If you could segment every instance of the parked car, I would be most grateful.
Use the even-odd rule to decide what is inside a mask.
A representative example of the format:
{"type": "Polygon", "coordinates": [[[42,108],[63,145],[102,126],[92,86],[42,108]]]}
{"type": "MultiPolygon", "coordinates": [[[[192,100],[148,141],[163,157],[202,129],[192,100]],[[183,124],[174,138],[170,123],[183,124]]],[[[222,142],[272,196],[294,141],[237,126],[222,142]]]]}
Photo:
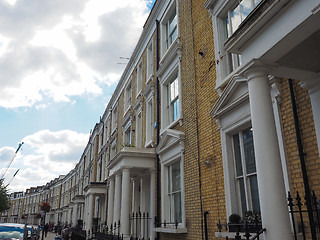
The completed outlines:
{"type": "Polygon", "coordinates": [[[32,239],[27,237],[28,235],[28,231],[26,225],[22,224],[12,223],[0,223],[0,239],[16,239],[23,240],[32,239]]]}

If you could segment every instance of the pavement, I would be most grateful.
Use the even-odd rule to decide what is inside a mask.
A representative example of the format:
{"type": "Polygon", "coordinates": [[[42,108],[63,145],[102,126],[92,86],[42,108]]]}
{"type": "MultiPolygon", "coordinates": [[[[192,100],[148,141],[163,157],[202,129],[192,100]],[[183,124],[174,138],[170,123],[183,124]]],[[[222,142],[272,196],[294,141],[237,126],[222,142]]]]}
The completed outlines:
{"type": "MultiPolygon", "coordinates": [[[[50,232],[48,232],[47,235],[47,237],[44,237],[44,240],[55,240],[56,233],[50,232]]],[[[40,239],[41,240],[42,238],[42,234],[41,232],[40,239]]]]}

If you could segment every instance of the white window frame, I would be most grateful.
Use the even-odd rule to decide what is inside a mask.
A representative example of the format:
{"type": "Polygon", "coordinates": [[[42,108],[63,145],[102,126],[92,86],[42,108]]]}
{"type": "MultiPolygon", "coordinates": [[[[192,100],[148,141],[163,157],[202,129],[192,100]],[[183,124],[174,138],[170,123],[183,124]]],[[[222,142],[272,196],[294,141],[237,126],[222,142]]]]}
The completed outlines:
{"type": "Polygon", "coordinates": [[[160,160],[161,166],[161,219],[162,226],[155,229],[156,232],[179,233],[187,233],[186,223],[185,208],[185,197],[184,174],[184,150],[185,134],[180,131],[171,129],[167,129],[162,135],[158,147],[158,152],[160,160]],[[177,163],[181,164],[180,165],[180,169],[181,203],[181,222],[179,222],[177,227],[175,226],[174,219],[170,218],[170,210],[172,210],[172,205],[170,202],[170,196],[169,198],[170,191],[168,188],[169,181],[168,177],[169,175],[170,167],[177,163]],[[165,228],[163,225],[164,222],[168,223],[165,228]]]}
{"type": "Polygon", "coordinates": [[[111,122],[112,127],[110,128],[112,128],[111,135],[116,131],[118,123],[118,105],[116,104],[112,110],[112,124],[111,122]]]}
{"type": "Polygon", "coordinates": [[[177,221],[178,224],[182,224],[182,192],[181,185],[182,187],[181,178],[181,171],[182,173],[181,163],[180,159],[177,159],[177,160],[166,166],[166,171],[167,179],[168,183],[167,192],[168,199],[166,199],[168,205],[167,206],[169,211],[166,211],[167,215],[167,221],[171,223],[175,223],[177,221]],[[172,169],[175,164],[179,165],[179,170],[180,174],[179,177],[180,185],[180,189],[179,189],[175,191],[173,189],[172,175],[173,173],[172,169]],[[175,214],[175,212],[176,208],[174,199],[176,194],[180,194],[180,214],[179,219],[176,219],[175,214]]]}
{"type": "MultiPolygon", "coordinates": [[[[162,189],[162,200],[163,198],[162,205],[162,218],[161,222],[166,222],[167,224],[167,228],[175,228],[175,220],[173,220],[170,216],[170,211],[172,211],[172,202],[170,202],[169,191],[168,186],[169,182],[168,180],[170,168],[172,165],[178,162],[180,163],[180,170],[181,192],[181,222],[178,222],[178,228],[176,233],[179,233],[186,232],[185,211],[185,201],[184,182],[183,161],[183,157],[181,153],[177,153],[174,157],[164,162],[161,162],[161,169],[162,175],[161,173],[162,189]],[[181,231],[183,232],[178,232],[181,231]]],[[[161,229],[160,231],[166,231],[165,229],[161,229]]]]}
{"type": "Polygon", "coordinates": [[[178,38],[179,34],[179,30],[178,11],[177,4],[176,0],[173,0],[165,13],[163,18],[160,23],[161,39],[161,57],[162,55],[163,57],[173,44],[176,39],[178,38]],[[170,40],[167,36],[172,36],[173,31],[169,32],[168,30],[170,25],[170,20],[171,20],[174,13],[175,13],[175,18],[176,24],[174,28],[172,28],[176,31],[174,35],[175,36],[174,38],[170,40]]]}
{"type": "Polygon", "coordinates": [[[124,100],[124,116],[130,107],[131,107],[132,103],[132,88],[131,79],[127,84],[126,89],[125,87],[124,100]]]}
{"type": "Polygon", "coordinates": [[[142,92],[143,75],[143,70],[142,61],[141,59],[137,66],[137,85],[136,87],[137,91],[136,89],[137,94],[136,97],[139,97],[142,92]]]}
{"type": "Polygon", "coordinates": [[[142,120],[142,113],[141,109],[137,112],[136,117],[136,128],[135,132],[136,142],[136,147],[142,147],[142,127],[143,129],[142,120]]]}
{"type": "MultiPolygon", "coordinates": [[[[237,208],[238,210],[236,213],[240,215],[244,216],[245,212],[250,211],[254,211],[253,206],[253,198],[251,194],[250,177],[254,177],[255,175],[257,178],[257,171],[250,173],[248,173],[247,164],[244,149],[243,132],[251,127],[247,128],[240,128],[238,132],[235,133],[230,136],[232,143],[233,156],[232,157],[233,162],[232,162],[234,170],[234,183],[236,187],[237,204],[237,208]],[[238,134],[240,155],[241,161],[241,165],[242,175],[238,176],[237,175],[236,157],[235,148],[234,137],[237,133],[238,134]],[[243,192],[241,191],[240,182],[242,179],[243,181],[243,192]],[[245,204],[245,210],[241,205],[245,204]],[[245,203],[243,202],[243,196],[245,200],[245,203]],[[242,193],[245,195],[241,196],[241,194],[242,193]]],[[[261,210],[259,206],[259,210],[254,212],[258,214],[261,210]]],[[[258,194],[258,199],[259,197],[259,192],[258,194]]]]}
{"type": "Polygon", "coordinates": [[[109,113],[109,116],[107,118],[105,128],[106,126],[106,141],[108,141],[111,135],[111,116],[109,113]]]}
{"type": "Polygon", "coordinates": [[[152,92],[148,98],[147,97],[146,104],[146,141],[145,145],[146,147],[152,144],[153,143],[154,131],[154,99],[152,94],[152,92]]]}
{"type": "Polygon", "coordinates": [[[153,68],[154,64],[153,49],[153,40],[152,38],[147,48],[147,79],[146,83],[149,83],[147,82],[151,81],[152,77],[153,77],[153,73],[154,69],[153,68]]]}
{"type": "Polygon", "coordinates": [[[129,121],[124,128],[123,135],[123,145],[124,147],[128,146],[132,146],[132,131],[131,122],[129,121]]]}
{"type": "MultiPolygon", "coordinates": [[[[226,50],[225,44],[226,42],[238,28],[240,23],[237,28],[232,29],[231,24],[227,25],[227,18],[231,19],[231,15],[233,10],[240,4],[239,0],[207,0],[206,7],[209,11],[212,18],[215,51],[216,77],[217,77],[216,84],[216,89],[218,89],[226,84],[230,79],[233,73],[242,65],[241,52],[233,53],[226,50]]],[[[255,5],[251,10],[249,15],[254,9],[262,0],[245,0],[250,1],[255,5]]],[[[242,23],[246,18],[241,19],[242,23]]]]}
{"type": "Polygon", "coordinates": [[[170,128],[176,125],[182,118],[182,106],[181,95],[182,97],[181,90],[180,68],[180,64],[178,64],[171,68],[171,69],[167,74],[162,77],[164,80],[161,79],[160,83],[161,85],[161,120],[162,124],[161,126],[163,132],[166,128],[170,128]],[[179,113],[179,116],[175,119],[171,116],[171,112],[172,108],[171,103],[172,103],[169,99],[168,93],[170,93],[169,87],[171,82],[177,79],[178,83],[178,96],[177,96],[179,103],[178,109],[179,113]]]}
{"type": "Polygon", "coordinates": [[[111,160],[116,156],[117,152],[117,147],[116,149],[117,144],[117,140],[116,138],[112,141],[111,145],[110,154],[110,160],[111,160]]]}

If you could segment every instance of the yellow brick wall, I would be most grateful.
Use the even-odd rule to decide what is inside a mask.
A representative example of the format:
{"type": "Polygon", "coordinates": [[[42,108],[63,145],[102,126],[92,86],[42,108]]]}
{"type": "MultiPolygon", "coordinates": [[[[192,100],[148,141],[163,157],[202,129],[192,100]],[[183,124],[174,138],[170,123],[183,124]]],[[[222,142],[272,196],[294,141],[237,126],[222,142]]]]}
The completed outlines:
{"type": "Polygon", "coordinates": [[[224,182],[220,132],[215,120],[210,116],[210,112],[219,96],[215,90],[216,70],[214,63],[215,61],[212,22],[208,13],[203,7],[205,0],[201,1],[193,1],[193,7],[192,11],[193,15],[194,43],[194,51],[196,70],[196,77],[198,116],[199,133],[200,163],[200,172],[202,191],[202,198],[203,204],[202,217],[205,211],[208,211],[207,220],[209,239],[214,239],[214,234],[217,230],[216,225],[220,219],[225,221],[226,210],[225,205],[224,182]],[[203,52],[203,57],[198,53],[203,52]],[[206,160],[210,165],[205,164],[206,160]]]}
{"type": "Polygon", "coordinates": [[[212,23],[208,13],[203,7],[205,0],[190,1],[190,0],[179,1],[179,33],[182,46],[181,77],[183,122],[182,126],[177,125],[175,129],[185,132],[186,136],[184,161],[185,191],[185,204],[186,222],[188,234],[162,234],[160,239],[204,239],[204,226],[203,215],[205,211],[209,211],[208,220],[208,229],[209,239],[214,239],[214,232],[217,232],[216,225],[219,219],[225,219],[225,204],[223,171],[220,136],[218,127],[214,119],[210,116],[210,112],[218,98],[218,95],[215,90],[215,80],[214,49],[212,23]],[[206,165],[203,161],[209,161],[211,165],[206,165]],[[204,52],[203,56],[199,56],[199,51],[204,52]]]}
{"type": "MultiPolygon", "coordinates": [[[[308,91],[300,86],[298,81],[293,81],[295,98],[296,100],[298,116],[299,116],[301,134],[304,151],[306,155],[305,158],[306,166],[311,190],[315,190],[319,197],[320,195],[320,160],[316,138],[311,102],[308,93],[308,91]]],[[[300,193],[304,193],[304,188],[299,155],[297,143],[290,95],[288,83],[287,79],[282,79],[282,102],[281,107],[283,127],[287,160],[291,192],[299,191],[300,193]]]]}

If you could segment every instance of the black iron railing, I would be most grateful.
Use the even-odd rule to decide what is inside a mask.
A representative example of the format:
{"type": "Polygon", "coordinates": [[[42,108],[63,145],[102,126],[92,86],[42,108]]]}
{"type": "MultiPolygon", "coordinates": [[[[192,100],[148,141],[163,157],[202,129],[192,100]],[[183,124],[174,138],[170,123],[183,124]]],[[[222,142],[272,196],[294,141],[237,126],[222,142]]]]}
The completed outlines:
{"type": "Polygon", "coordinates": [[[146,240],[150,239],[150,222],[151,218],[149,217],[149,213],[145,213],[137,212],[136,213],[132,213],[131,217],[130,215],[131,227],[131,233],[130,240],[146,240]]]}
{"type": "Polygon", "coordinates": [[[307,235],[313,232],[317,236],[312,236],[312,239],[320,239],[320,213],[319,202],[316,196],[314,190],[311,195],[311,209],[309,209],[306,203],[302,199],[299,193],[300,192],[296,192],[296,197],[292,196],[290,192],[288,192],[288,196],[287,200],[288,200],[289,211],[292,223],[292,227],[294,232],[294,236],[295,240],[299,239],[298,238],[298,234],[302,235],[303,240],[307,240],[307,235]],[[312,219],[315,221],[310,222],[308,214],[313,214],[312,219]]]}
{"type": "Polygon", "coordinates": [[[86,231],[78,228],[72,228],[70,229],[71,233],[71,240],[86,240],[86,231]]]}
{"type": "MultiPolygon", "coordinates": [[[[238,223],[233,223],[223,224],[219,221],[217,225],[219,232],[222,232],[223,226],[228,232],[232,232],[236,233],[234,239],[238,240],[242,239],[242,235],[246,240],[252,240],[256,239],[259,240],[261,235],[266,229],[262,227],[261,221],[258,221],[260,220],[256,218],[252,221],[245,221],[238,223]]],[[[228,239],[228,238],[229,237],[225,238],[228,239]]]]}

